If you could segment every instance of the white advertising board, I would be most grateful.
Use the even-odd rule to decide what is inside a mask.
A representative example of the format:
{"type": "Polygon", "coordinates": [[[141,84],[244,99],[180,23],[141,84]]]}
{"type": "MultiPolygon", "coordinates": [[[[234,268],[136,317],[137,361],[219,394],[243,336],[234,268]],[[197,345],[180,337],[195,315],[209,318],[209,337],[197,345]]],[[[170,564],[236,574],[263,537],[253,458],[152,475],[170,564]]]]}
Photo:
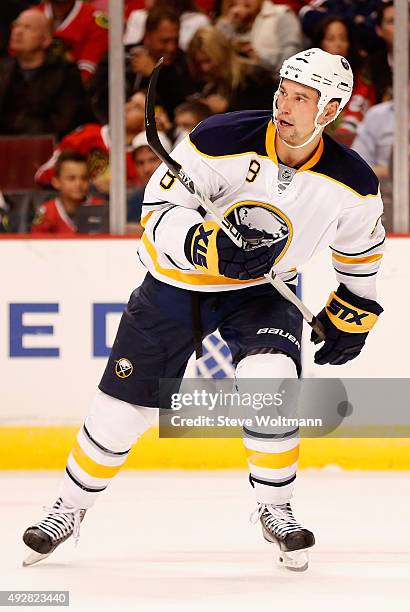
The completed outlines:
{"type": "MultiPolygon", "coordinates": [[[[12,240],[0,240],[0,256],[2,264],[2,275],[0,289],[0,425],[16,425],[75,424],[81,422],[88,411],[113,341],[122,310],[132,290],[141,283],[145,272],[137,257],[137,241],[128,239],[12,240]]],[[[303,346],[304,376],[359,377],[410,377],[408,350],[410,343],[410,329],[408,322],[410,295],[410,277],[407,263],[410,259],[410,238],[388,239],[388,246],[379,281],[379,295],[385,311],[376,327],[371,333],[365,351],[358,359],[342,368],[313,366],[313,349],[306,331],[303,346]]],[[[322,308],[335,284],[329,252],[324,252],[305,267],[302,276],[302,298],[315,313],[322,308]]]]}
{"type": "Polygon", "coordinates": [[[0,255],[3,271],[0,295],[0,323],[1,329],[0,356],[1,397],[0,424],[68,424],[80,422],[87,413],[106,362],[106,356],[115,336],[121,312],[132,290],[142,282],[145,272],[137,256],[138,240],[104,239],[80,240],[0,240],[0,255]]]}

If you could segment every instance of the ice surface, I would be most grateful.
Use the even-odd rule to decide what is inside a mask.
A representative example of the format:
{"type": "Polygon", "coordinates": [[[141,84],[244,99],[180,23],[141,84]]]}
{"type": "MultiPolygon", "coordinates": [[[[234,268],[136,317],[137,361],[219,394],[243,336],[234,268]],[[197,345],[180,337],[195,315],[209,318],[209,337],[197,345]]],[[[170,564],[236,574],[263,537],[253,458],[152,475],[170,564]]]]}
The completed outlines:
{"type": "Polygon", "coordinates": [[[298,612],[357,612],[361,611],[408,612],[410,608],[410,480],[407,472],[346,472],[336,469],[300,472],[293,504],[296,518],[315,533],[318,544],[311,550],[309,571],[297,575],[275,566],[271,546],[263,541],[259,526],[249,524],[249,515],[254,508],[253,493],[243,471],[209,472],[122,472],[85,517],[78,548],[69,540],[44,562],[22,569],[21,562],[27,551],[20,538],[25,528],[42,517],[41,506],[54,503],[60,475],[55,473],[0,472],[1,496],[0,516],[3,548],[0,563],[0,590],[70,590],[70,612],[140,611],[145,612],[259,611],[298,612]]]}

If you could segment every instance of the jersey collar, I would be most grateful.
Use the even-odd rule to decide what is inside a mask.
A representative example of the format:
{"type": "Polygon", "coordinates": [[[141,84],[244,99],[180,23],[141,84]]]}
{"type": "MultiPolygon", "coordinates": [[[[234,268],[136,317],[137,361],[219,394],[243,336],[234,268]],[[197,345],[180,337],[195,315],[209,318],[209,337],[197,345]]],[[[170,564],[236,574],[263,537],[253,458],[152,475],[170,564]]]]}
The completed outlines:
{"type": "MultiPolygon", "coordinates": [[[[76,0],[76,1],[71,10],[65,18],[59,25],[56,30],[57,31],[62,30],[70,25],[74,20],[76,18],[82,7],[82,3],[81,0],[76,0]]],[[[53,13],[51,5],[45,4],[44,12],[46,16],[49,20],[53,20],[53,13]]]]}
{"type": "MultiPolygon", "coordinates": [[[[266,149],[268,156],[275,165],[278,165],[278,160],[275,148],[276,127],[272,121],[270,121],[267,128],[266,132],[265,143],[266,149]]],[[[322,137],[317,148],[310,159],[305,162],[301,167],[297,169],[297,172],[301,172],[309,169],[316,165],[321,157],[324,149],[324,144],[322,137]]]]}

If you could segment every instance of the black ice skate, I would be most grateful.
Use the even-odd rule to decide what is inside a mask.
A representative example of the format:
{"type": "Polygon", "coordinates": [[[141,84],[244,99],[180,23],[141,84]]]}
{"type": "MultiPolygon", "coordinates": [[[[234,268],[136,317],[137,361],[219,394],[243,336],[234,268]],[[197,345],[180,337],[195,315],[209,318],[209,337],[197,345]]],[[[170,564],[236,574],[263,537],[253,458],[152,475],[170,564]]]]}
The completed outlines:
{"type": "Polygon", "coordinates": [[[46,558],[62,543],[72,535],[76,543],[79,538],[80,524],[84,517],[86,510],[65,506],[61,498],[55,502],[54,507],[45,509],[48,513],[45,518],[27,529],[23,536],[23,541],[32,551],[29,555],[23,562],[23,566],[28,566],[38,562],[46,558]]]}
{"type": "Polygon", "coordinates": [[[290,503],[280,505],[258,504],[258,508],[250,519],[254,522],[260,519],[264,538],[278,547],[278,564],[294,571],[305,571],[308,567],[308,554],[307,549],[313,546],[315,542],[313,533],[308,530],[303,528],[295,519],[293,515],[290,503]]]}

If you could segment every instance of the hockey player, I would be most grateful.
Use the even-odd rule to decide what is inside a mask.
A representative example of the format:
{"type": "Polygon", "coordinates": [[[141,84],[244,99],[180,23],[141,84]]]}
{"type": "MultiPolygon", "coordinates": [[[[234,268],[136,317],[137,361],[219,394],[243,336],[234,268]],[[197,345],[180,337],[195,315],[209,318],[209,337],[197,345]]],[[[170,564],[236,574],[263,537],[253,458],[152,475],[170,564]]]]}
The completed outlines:
{"type": "MultiPolygon", "coordinates": [[[[109,361],[99,387],[100,391],[70,454],[58,500],[46,518],[26,530],[23,539],[32,550],[26,565],[41,560],[72,534],[77,536],[80,521],[124,462],[133,443],[152,423],[159,401],[158,378],[181,378],[195,341],[218,329],[232,352],[237,383],[254,378],[296,379],[300,373],[301,314],[293,305],[281,297],[262,276],[272,267],[293,288],[297,280],[296,268],[319,250],[330,245],[338,286],[319,315],[326,332],[326,340],[314,357],[317,364],[342,364],[358,356],[382,309],[376,301],[375,278],[382,254],[385,233],[381,224],[382,204],[376,175],[357,154],[338,144],[322,132],[325,126],[336,118],[350,98],[354,79],[348,62],[341,56],[331,55],[319,49],[310,49],[285,60],[280,72],[280,85],[274,96],[273,113],[266,111],[247,111],[214,116],[203,121],[172,153],[203,191],[247,239],[254,239],[253,249],[238,249],[163,164],[156,170],[147,187],[142,221],[145,227],[139,255],[148,272],[141,287],[135,290],[123,315],[109,361]],[[284,333],[266,333],[273,326],[284,333]]],[[[290,504],[296,475],[299,441],[297,428],[276,436],[245,430],[244,443],[264,537],[279,547],[279,561],[289,569],[302,570],[307,568],[307,549],[314,544],[314,535],[295,520],[290,504]]]]}

